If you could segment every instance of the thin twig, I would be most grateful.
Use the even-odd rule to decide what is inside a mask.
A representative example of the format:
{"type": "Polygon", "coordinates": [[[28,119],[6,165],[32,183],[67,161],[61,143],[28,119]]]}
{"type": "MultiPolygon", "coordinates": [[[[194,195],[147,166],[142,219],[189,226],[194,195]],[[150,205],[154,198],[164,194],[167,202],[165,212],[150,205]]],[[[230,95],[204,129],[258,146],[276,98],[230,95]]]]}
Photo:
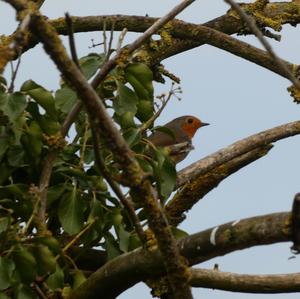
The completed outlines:
{"type": "Polygon", "coordinates": [[[110,33],[110,37],[108,47],[107,53],[105,58],[105,62],[107,62],[109,59],[112,52],[112,45],[114,34],[114,30],[115,22],[113,22],[111,28],[110,33]]]}
{"type": "Polygon", "coordinates": [[[117,48],[117,53],[120,53],[123,41],[124,41],[125,36],[127,32],[127,28],[124,28],[121,33],[118,39],[117,48]]]}
{"type": "Polygon", "coordinates": [[[74,35],[73,23],[72,19],[69,14],[70,13],[65,13],[65,19],[67,26],[68,35],[69,39],[70,50],[71,52],[71,56],[74,62],[77,66],[79,66],[79,62],[76,49],[74,35]]]}
{"type": "Polygon", "coordinates": [[[11,81],[10,85],[8,89],[8,92],[11,93],[14,91],[14,85],[18,71],[21,61],[21,55],[20,55],[17,61],[16,67],[14,69],[12,61],[11,63],[11,81]]]}
{"type": "Polygon", "coordinates": [[[142,125],[140,128],[140,132],[141,134],[150,127],[161,114],[172,97],[175,94],[174,83],[172,83],[171,90],[170,90],[166,99],[161,96],[162,98],[162,104],[156,112],[156,113],[151,116],[151,118],[144,123],[142,125]]]}
{"type": "Polygon", "coordinates": [[[104,55],[105,53],[104,63],[106,63],[109,59],[110,56],[112,52],[112,45],[114,33],[114,28],[115,22],[113,21],[111,25],[110,35],[108,45],[107,43],[106,26],[106,20],[104,20],[103,25],[103,36],[104,42],[103,40],[104,48],[104,55]]]}
{"type": "Polygon", "coordinates": [[[38,285],[37,283],[33,282],[31,285],[31,286],[36,292],[39,296],[39,298],[43,299],[47,299],[48,298],[41,289],[38,285]]]}
{"type": "Polygon", "coordinates": [[[62,250],[64,254],[72,245],[73,245],[77,242],[86,231],[90,229],[93,224],[95,223],[95,219],[93,219],[89,222],[88,222],[86,226],[78,233],[73,237],[71,241],[66,244],[62,250]]]}
{"type": "Polygon", "coordinates": [[[104,19],[103,28],[102,34],[103,36],[103,48],[105,56],[106,57],[108,52],[107,49],[107,42],[106,27],[106,22],[104,19]]]}
{"type": "Polygon", "coordinates": [[[241,18],[255,35],[273,59],[276,64],[285,72],[287,77],[294,85],[299,91],[300,89],[300,83],[299,81],[293,74],[283,61],[279,58],[275,52],[272,47],[266,39],[261,31],[257,26],[254,19],[243,10],[239,4],[232,0],[223,0],[227,3],[238,13],[241,18]]]}
{"type": "Polygon", "coordinates": [[[89,129],[89,124],[88,117],[85,113],[85,120],[83,136],[82,146],[80,152],[80,157],[79,166],[83,168],[84,166],[84,161],[86,149],[87,145],[89,129]]]}
{"type": "MultiPolygon", "coordinates": [[[[185,0],[175,7],[167,14],[163,17],[159,19],[151,26],[138,38],[131,44],[126,48],[126,53],[129,55],[138,48],[148,39],[168,22],[171,20],[188,6],[196,0],[185,0]]],[[[119,51],[121,52],[117,54],[106,63],[101,69],[99,73],[95,76],[94,81],[97,87],[104,79],[107,75],[116,65],[119,58],[123,51],[119,51]]]]}
{"type": "Polygon", "coordinates": [[[146,244],[147,238],[145,233],[141,225],[138,217],[135,212],[134,206],[130,199],[125,197],[119,185],[112,179],[110,174],[105,165],[102,155],[100,151],[100,145],[99,134],[95,130],[95,128],[92,128],[93,141],[95,157],[95,162],[99,170],[102,174],[124,207],[126,209],[138,235],[143,245],[146,244]]]}

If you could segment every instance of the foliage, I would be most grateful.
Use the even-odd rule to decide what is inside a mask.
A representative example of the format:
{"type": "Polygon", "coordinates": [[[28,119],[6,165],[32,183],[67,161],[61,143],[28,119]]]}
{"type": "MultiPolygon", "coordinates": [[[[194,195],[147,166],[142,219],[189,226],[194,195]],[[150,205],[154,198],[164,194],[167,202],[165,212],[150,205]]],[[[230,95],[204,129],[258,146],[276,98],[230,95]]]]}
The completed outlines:
{"type": "MultiPolygon", "coordinates": [[[[25,81],[19,91],[9,92],[3,78],[0,93],[0,241],[0,289],[3,298],[37,298],[32,286],[42,281],[44,290],[50,294],[54,292],[65,292],[76,287],[86,279],[76,264],[76,259],[69,257],[67,249],[73,243],[89,248],[96,247],[106,250],[108,259],[135,248],[140,245],[131,221],[119,201],[111,191],[94,161],[94,153],[89,123],[85,115],[82,111],[75,123],[75,137],[62,147],[57,136],[67,114],[77,102],[76,93],[65,82],[61,82],[61,87],[53,93],[32,80],[25,81]],[[47,222],[48,232],[38,233],[39,185],[45,161],[50,153],[56,151],[60,152],[55,162],[47,195],[47,222]]],[[[153,150],[150,158],[148,144],[144,141],[145,133],[141,131],[141,125],[150,119],[154,113],[153,76],[151,71],[145,64],[134,63],[113,71],[97,90],[105,99],[104,103],[108,108],[112,108],[113,116],[125,138],[136,153],[141,164],[158,184],[162,199],[166,200],[173,190],[176,177],[175,166],[164,151],[159,149],[153,150]]],[[[81,70],[89,80],[102,65],[104,55],[92,53],[80,59],[81,70]]],[[[120,170],[113,160],[109,150],[103,142],[100,149],[110,173],[117,176],[120,170]]]]}

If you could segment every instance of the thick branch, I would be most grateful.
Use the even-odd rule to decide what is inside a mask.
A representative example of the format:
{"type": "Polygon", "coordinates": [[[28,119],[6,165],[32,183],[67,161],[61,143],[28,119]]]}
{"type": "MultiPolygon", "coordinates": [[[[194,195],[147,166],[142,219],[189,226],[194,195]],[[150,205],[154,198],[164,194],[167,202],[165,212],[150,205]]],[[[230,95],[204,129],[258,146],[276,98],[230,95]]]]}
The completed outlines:
{"type": "MultiPolygon", "coordinates": [[[[239,250],[259,245],[264,245],[282,242],[290,241],[291,237],[290,232],[290,213],[277,213],[250,218],[232,222],[212,228],[184,238],[177,243],[181,253],[188,261],[190,265],[192,265],[239,250]]],[[[158,251],[151,252],[141,249],[137,249],[132,252],[124,254],[110,261],[90,276],[76,291],[73,295],[72,299],[97,298],[101,294],[103,299],[110,299],[114,298],[130,287],[139,282],[151,278],[156,278],[161,275],[165,274],[163,267],[162,258],[158,251]]]]}
{"type": "MultiPolygon", "coordinates": [[[[223,47],[219,36],[203,28],[205,26],[228,34],[232,34],[240,32],[244,26],[242,21],[235,15],[229,13],[203,24],[204,26],[190,24],[173,19],[170,32],[174,38],[171,45],[162,45],[159,50],[149,53],[149,63],[156,64],[169,57],[198,46],[207,43],[233,53],[258,64],[286,77],[273,62],[273,59],[268,56],[266,52],[258,49],[258,52],[250,49],[247,54],[246,43],[237,44],[232,41],[225,41],[223,47]],[[213,36],[208,38],[209,33],[213,36]],[[239,54],[239,52],[244,52],[244,54],[239,54]]],[[[154,18],[135,16],[114,15],[110,16],[72,17],[75,32],[102,31],[105,25],[108,31],[114,26],[114,30],[119,31],[126,27],[128,31],[137,32],[143,32],[153,24],[158,19],[154,18]]],[[[274,2],[266,5],[260,13],[260,17],[259,22],[263,19],[270,20],[278,27],[284,24],[290,24],[294,25],[300,23],[300,4],[295,2],[274,2]]],[[[64,17],[50,21],[59,34],[67,34],[67,28],[64,17]]],[[[36,45],[38,41],[31,35],[22,49],[24,51],[36,45]]],[[[8,44],[14,39],[14,35],[3,39],[3,43],[8,44]]],[[[250,8],[252,4],[243,4],[244,9],[250,8]]],[[[291,64],[287,63],[290,70],[291,64]]],[[[19,53],[15,53],[16,58],[19,53]]]]}
{"type": "Polygon", "coordinates": [[[172,199],[168,203],[165,208],[170,224],[177,226],[179,224],[185,219],[184,213],[189,210],[210,191],[218,186],[219,183],[235,172],[249,164],[266,155],[273,146],[271,145],[267,145],[253,150],[213,169],[207,173],[193,178],[181,188],[177,192],[172,199]]]}
{"type": "Polygon", "coordinates": [[[297,121],[286,124],[267,130],[261,132],[236,142],[227,147],[216,152],[196,162],[185,168],[178,173],[177,180],[177,187],[180,187],[194,178],[204,174],[216,167],[252,150],[261,146],[263,146],[279,140],[285,138],[300,134],[300,121],[297,121]]]}
{"type": "Polygon", "coordinates": [[[227,272],[222,272],[217,270],[197,269],[192,269],[191,286],[216,289],[234,292],[257,293],[283,293],[300,292],[300,273],[286,274],[262,275],[255,275],[239,274],[227,272]]]}
{"type": "MultiPolygon", "coordinates": [[[[235,33],[242,28],[242,24],[239,20],[239,26],[236,27],[228,26],[221,27],[224,23],[233,21],[233,25],[237,23],[237,19],[226,15],[225,16],[202,25],[193,24],[177,20],[172,21],[170,32],[174,38],[172,41],[172,47],[164,45],[159,46],[159,51],[153,51],[149,52],[148,63],[155,64],[169,57],[206,43],[224,50],[262,66],[288,79],[288,73],[280,68],[274,61],[267,52],[257,48],[245,42],[238,40],[227,35],[235,33]]],[[[156,20],[155,18],[132,16],[117,16],[109,16],[87,17],[83,18],[77,17],[72,17],[74,22],[82,31],[91,30],[99,30],[105,21],[108,25],[114,22],[115,30],[121,30],[121,26],[125,26],[130,31],[143,32],[150,24],[156,20]]],[[[62,20],[53,21],[59,33],[65,34],[65,30],[62,20]]],[[[292,70],[293,65],[287,61],[281,60],[289,70],[292,70]]]]}

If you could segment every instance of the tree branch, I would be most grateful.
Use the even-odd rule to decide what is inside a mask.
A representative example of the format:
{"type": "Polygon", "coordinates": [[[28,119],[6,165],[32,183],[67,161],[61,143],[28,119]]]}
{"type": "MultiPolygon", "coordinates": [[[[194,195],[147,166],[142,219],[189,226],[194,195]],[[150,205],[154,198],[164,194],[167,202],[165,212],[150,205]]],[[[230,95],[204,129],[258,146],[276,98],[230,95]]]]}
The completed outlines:
{"type": "Polygon", "coordinates": [[[271,145],[266,145],[253,150],[235,158],[213,169],[207,173],[191,178],[191,180],[180,188],[171,200],[165,205],[165,210],[170,224],[176,226],[182,222],[185,218],[184,213],[189,210],[210,191],[218,186],[220,182],[221,182],[229,176],[249,164],[266,155],[273,146],[271,145]]]}
{"type": "MultiPolygon", "coordinates": [[[[286,74],[286,78],[288,78],[300,91],[300,82],[294,76],[292,72],[287,66],[277,55],[258,27],[256,25],[254,18],[249,15],[247,15],[245,11],[241,8],[239,4],[236,3],[232,0],[225,0],[225,2],[229,4],[238,14],[242,20],[247,25],[257,38],[267,51],[270,55],[271,57],[281,70],[286,74]]],[[[267,5],[265,4],[269,1],[265,1],[264,5],[267,5]]]]}
{"type": "MultiPolygon", "coordinates": [[[[188,6],[196,0],[185,0],[175,7],[167,14],[163,17],[159,19],[144,32],[143,35],[138,38],[124,50],[127,55],[131,54],[135,50],[138,48],[146,41],[155,33],[167,23],[171,20],[188,6]]],[[[116,65],[118,60],[122,54],[123,51],[120,51],[120,53],[116,55],[111,59],[102,67],[100,72],[96,76],[94,79],[96,85],[98,86],[106,76],[116,65]]]]}
{"type": "Polygon", "coordinates": [[[239,274],[215,270],[199,269],[192,269],[191,286],[196,287],[209,288],[221,290],[234,292],[257,293],[283,293],[300,292],[300,273],[286,274],[262,275],[255,275],[239,274]]]}
{"type": "MultiPolygon", "coordinates": [[[[291,240],[290,227],[291,213],[275,213],[273,214],[254,217],[227,223],[198,233],[181,239],[178,243],[178,247],[181,253],[188,261],[190,266],[206,261],[215,257],[224,255],[234,251],[248,248],[254,246],[272,244],[291,240]]],[[[123,254],[108,262],[89,277],[76,291],[73,295],[72,299],[94,298],[98,298],[100,293],[102,299],[111,299],[116,297],[124,291],[139,282],[151,278],[157,278],[165,273],[162,265],[163,259],[157,250],[150,252],[140,248],[129,253],[123,254]]]]}
{"type": "MultiPolygon", "coordinates": [[[[199,46],[207,42],[206,32],[203,36],[203,29],[199,29],[201,25],[190,24],[177,20],[173,20],[169,29],[171,34],[174,38],[172,42],[172,48],[168,45],[162,45],[159,50],[149,53],[149,63],[156,64],[169,57],[199,46]],[[185,24],[190,27],[190,30],[180,30],[180,27],[185,24]],[[199,37],[193,37],[193,30],[198,31],[199,37]]],[[[135,16],[113,15],[111,16],[72,17],[74,28],[74,32],[83,32],[103,30],[105,25],[107,30],[114,26],[115,31],[120,31],[126,27],[128,31],[137,32],[143,32],[153,24],[158,19],[154,18],[135,16]]],[[[259,12],[261,17],[258,21],[267,20],[273,20],[273,25],[279,30],[281,25],[288,24],[295,25],[300,22],[300,4],[295,2],[273,2],[268,4],[259,12]]],[[[208,22],[203,25],[228,34],[232,34],[240,32],[244,26],[242,21],[235,15],[230,12],[222,16],[208,22]]],[[[264,63],[264,59],[259,56],[267,56],[265,64],[269,66],[261,65],[281,75],[277,65],[271,69],[273,61],[264,50],[258,55],[251,52],[249,60],[253,61],[257,55],[257,64],[264,63]]],[[[56,29],[59,34],[67,35],[67,30],[66,23],[64,18],[49,21],[56,29]]],[[[25,51],[37,44],[38,40],[31,35],[23,46],[22,51],[25,51]]],[[[2,39],[4,44],[9,44],[14,37],[14,35],[2,39]]],[[[243,4],[243,9],[251,10],[252,3],[243,4]]],[[[213,45],[222,48],[222,41],[215,40],[213,45]]],[[[230,52],[239,51],[238,46],[235,46],[230,52]]],[[[228,44],[229,49],[224,49],[228,52],[231,46],[228,44]]],[[[15,53],[15,59],[20,53],[15,53]]],[[[290,70],[292,65],[288,63],[290,70]]],[[[4,55],[0,56],[3,60],[4,55]]],[[[265,27],[270,24],[264,24],[265,27]]]]}
{"type": "Polygon", "coordinates": [[[275,127],[271,129],[263,131],[236,142],[227,147],[220,150],[194,163],[180,171],[177,176],[177,188],[183,185],[188,182],[193,178],[205,174],[214,168],[235,158],[252,150],[261,146],[266,145],[284,138],[290,137],[295,135],[300,134],[300,121],[296,121],[290,123],[275,127]]]}
{"type": "MultiPolygon", "coordinates": [[[[23,52],[27,50],[27,48],[31,41],[32,36],[30,36],[29,32],[27,27],[29,23],[28,17],[24,17],[17,30],[11,35],[7,37],[0,37],[1,44],[0,45],[0,74],[3,72],[5,67],[8,62],[20,57],[23,52]]],[[[33,2],[37,8],[40,8],[43,4],[45,0],[33,0],[33,2]]],[[[22,9],[22,4],[19,8],[22,9]]]]}

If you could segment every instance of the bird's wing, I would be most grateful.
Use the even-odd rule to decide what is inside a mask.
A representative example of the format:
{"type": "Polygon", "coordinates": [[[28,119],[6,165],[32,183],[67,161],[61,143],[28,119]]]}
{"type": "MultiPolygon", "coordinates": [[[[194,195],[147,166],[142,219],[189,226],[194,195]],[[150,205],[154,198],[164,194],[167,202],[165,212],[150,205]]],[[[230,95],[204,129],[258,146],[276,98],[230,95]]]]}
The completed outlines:
{"type": "Polygon", "coordinates": [[[176,142],[173,137],[166,133],[160,131],[156,131],[156,132],[149,136],[147,139],[156,146],[161,146],[161,147],[165,146],[169,146],[175,144],[173,143],[177,143],[176,142]]]}

